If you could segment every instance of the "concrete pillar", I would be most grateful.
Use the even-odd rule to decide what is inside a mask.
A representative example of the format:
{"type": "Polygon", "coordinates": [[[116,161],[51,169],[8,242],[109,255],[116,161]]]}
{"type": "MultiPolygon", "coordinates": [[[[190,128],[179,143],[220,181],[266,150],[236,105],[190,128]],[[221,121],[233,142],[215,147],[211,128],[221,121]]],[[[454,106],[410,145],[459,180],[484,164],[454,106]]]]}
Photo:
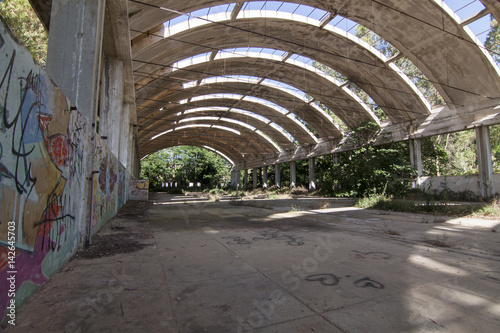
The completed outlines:
{"type": "Polygon", "coordinates": [[[492,176],[493,172],[491,148],[489,126],[482,126],[477,128],[476,129],[476,134],[477,150],[478,162],[479,184],[481,195],[485,198],[489,198],[493,196],[494,190],[492,186],[492,176]]]}
{"type": "Polygon", "coordinates": [[[280,169],[280,164],[275,164],[275,184],[277,188],[280,188],[281,186],[280,169]]]}
{"type": "Polygon", "coordinates": [[[267,189],[268,185],[267,183],[268,181],[268,177],[267,166],[265,166],[261,169],[263,169],[263,189],[267,189]]]}
{"type": "Polygon", "coordinates": [[[122,110],[120,132],[120,150],[118,155],[119,161],[125,168],[129,169],[133,164],[133,159],[134,155],[135,147],[133,139],[133,133],[130,124],[130,108],[133,107],[133,104],[125,103],[122,106],[122,110]]]}
{"type": "Polygon", "coordinates": [[[231,173],[231,187],[235,189],[236,189],[239,187],[240,179],[240,171],[238,170],[232,170],[231,173]]]}
{"type": "Polygon", "coordinates": [[[98,92],[99,87],[102,46],[105,0],[90,0],[82,1],[60,0],[53,0],[52,5],[47,56],[47,71],[49,75],[56,84],[70,100],[73,105],[94,125],[96,121],[98,92]]]}
{"type": "Polygon", "coordinates": [[[255,168],[252,169],[252,173],[253,187],[254,189],[257,188],[257,169],[255,168]]]}
{"type": "Polygon", "coordinates": [[[420,139],[411,139],[409,140],[410,152],[410,159],[411,167],[417,170],[417,179],[415,183],[414,184],[414,188],[418,188],[420,185],[420,176],[421,178],[423,174],[422,161],[422,156],[421,143],[420,139]]]}
{"type": "Polygon", "coordinates": [[[95,151],[95,125],[97,114],[100,82],[105,0],[90,0],[82,1],[60,0],[53,0],[51,4],[51,15],[46,70],[49,76],[70,101],[72,107],[74,107],[85,117],[89,120],[89,124],[94,130],[89,131],[89,144],[86,148],[86,158],[84,164],[84,172],[87,180],[81,188],[82,194],[81,207],[83,212],[79,214],[81,229],[79,233],[83,236],[81,240],[88,247],[91,243],[92,198],[93,164],[93,158],[95,151]]]}
{"type": "Polygon", "coordinates": [[[119,60],[108,57],[104,57],[101,82],[101,96],[99,118],[99,128],[98,132],[103,140],[106,142],[112,153],[119,159],[122,120],[123,96],[123,62],[119,60]]]}
{"type": "Polygon", "coordinates": [[[309,189],[310,191],[314,191],[316,190],[316,186],[315,167],[315,161],[314,157],[310,157],[312,158],[309,158],[309,189]]]}
{"type": "Polygon", "coordinates": [[[244,181],[243,179],[244,185],[244,189],[246,189],[248,185],[248,169],[245,169],[244,172],[244,181]]]}
{"type": "Polygon", "coordinates": [[[291,188],[295,188],[296,186],[296,162],[294,161],[290,161],[290,186],[291,188]]]}
{"type": "Polygon", "coordinates": [[[340,153],[334,153],[333,152],[332,157],[333,164],[339,164],[340,162],[340,153]]]}

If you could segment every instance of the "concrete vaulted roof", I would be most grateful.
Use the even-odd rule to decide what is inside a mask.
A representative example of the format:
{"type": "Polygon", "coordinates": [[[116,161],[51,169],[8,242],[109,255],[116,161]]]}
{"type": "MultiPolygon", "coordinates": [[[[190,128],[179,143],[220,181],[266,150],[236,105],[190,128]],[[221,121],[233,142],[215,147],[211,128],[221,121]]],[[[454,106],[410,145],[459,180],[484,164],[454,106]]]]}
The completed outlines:
{"type": "MultiPolygon", "coordinates": [[[[193,145],[214,149],[232,161],[236,168],[253,167],[342,151],[346,128],[352,129],[367,121],[379,122],[382,129],[377,140],[382,143],[461,130],[476,126],[500,123],[500,71],[488,53],[466,25],[489,13],[500,20],[500,3],[496,0],[481,0],[486,9],[464,22],[442,1],[434,0],[320,0],[292,0],[285,2],[202,0],[121,0],[107,3],[106,11],[126,10],[128,14],[128,33],[131,49],[131,68],[135,97],[140,158],[168,146],[193,145]],[[389,58],[349,32],[329,23],[341,16],[369,29],[399,50],[399,54],[389,58]],[[446,104],[432,107],[415,85],[394,62],[404,56],[419,68],[421,73],[437,90],[446,104]],[[382,121],[372,112],[369,104],[375,104],[385,115],[382,121]],[[351,90],[354,85],[370,97],[363,101],[351,90]],[[260,4],[260,11],[248,3],[260,4]],[[331,71],[333,77],[317,67],[331,71]]],[[[31,1],[45,25],[49,27],[50,6],[44,1],[31,1]]],[[[103,48],[105,54],[116,50],[103,48]]]]}

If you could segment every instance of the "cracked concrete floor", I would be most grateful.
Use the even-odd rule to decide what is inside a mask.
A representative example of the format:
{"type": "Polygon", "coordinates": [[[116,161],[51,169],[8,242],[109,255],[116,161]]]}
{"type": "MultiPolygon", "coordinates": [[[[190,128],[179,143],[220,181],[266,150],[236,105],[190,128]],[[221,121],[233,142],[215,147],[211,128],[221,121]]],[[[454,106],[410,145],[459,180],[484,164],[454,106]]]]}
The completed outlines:
{"type": "Polygon", "coordinates": [[[145,216],[128,219],[114,219],[100,231],[100,235],[125,233],[146,246],[138,251],[91,259],[73,259],[63,266],[17,313],[15,326],[6,329],[13,332],[292,332],[500,332],[500,238],[499,221],[464,218],[448,218],[357,209],[344,200],[299,198],[295,199],[246,201],[241,205],[232,205],[230,201],[212,202],[192,197],[152,194],[153,204],[145,216]]]}

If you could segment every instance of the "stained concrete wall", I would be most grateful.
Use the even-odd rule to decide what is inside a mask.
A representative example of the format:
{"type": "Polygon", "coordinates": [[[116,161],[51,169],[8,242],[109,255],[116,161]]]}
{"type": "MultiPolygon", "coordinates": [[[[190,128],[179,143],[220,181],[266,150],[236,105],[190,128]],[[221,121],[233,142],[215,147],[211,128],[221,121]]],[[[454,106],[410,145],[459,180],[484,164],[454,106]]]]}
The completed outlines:
{"type": "Polygon", "coordinates": [[[15,305],[19,306],[83,245],[89,235],[94,233],[117,212],[118,208],[127,201],[130,175],[99,137],[92,143],[90,134],[93,130],[84,116],[76,110],[71,109],[66,97],[51,81],[45,72],[34,63],[29,52],[17,43],[4,21],[0,19],[0,121],[0,318],[4,318],[15,290],[15,305]],[[92,207],[86,207],[82,204],[85,193],[92,193],[92,207]],[[82,220],[83,212],[91,208],[91,221],[82,220]],[[85,170],[85,164],[92,166],[92,170],[85,170]],[[14,283],[6,278],[15,275],[14,283]],[[90,158],[94,163],[84,163],[90,158]]]}
{"type": "MultiPolygon", "coordinates": [[[[478,175],[472,175],[468,176],[452,176],[430,177],[419,177],[419,187],[420,189],[431,193],[435,191],[439,193],[446,189],[456,193],[469,191],[478,196],[481,196],[480,181],[478,175]]],[[[493,174],[491,178],[492,182],[493,194],[500,189],[500,174],[493,174]]]]}

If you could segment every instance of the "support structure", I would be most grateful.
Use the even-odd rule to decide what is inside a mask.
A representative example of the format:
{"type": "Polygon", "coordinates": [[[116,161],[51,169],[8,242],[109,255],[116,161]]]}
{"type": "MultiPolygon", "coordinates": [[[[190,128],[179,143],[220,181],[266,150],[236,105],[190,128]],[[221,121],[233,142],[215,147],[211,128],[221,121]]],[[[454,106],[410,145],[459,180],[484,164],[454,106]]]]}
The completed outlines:
{"type": "Polygon", "coordinates": [[[280,164],[275,164],[275,184],[277,188],[281,188],[281,184],[280,169],[280,164]]]}
{"type": "Polygon", "coordinates": [[[244,172],[243,183],[244,189],[246,189],[248,185],[248,169],[245,169],[244,172]]]}
{"type": "Polygon", "coordinates": [[[267,183],[268,181],[268,177],[267,166],[263,166],[262,168],[263,172],[263,181],[262,185],[263,189],[267,189],[268,185],[267,183]]]}
{"type": "Polygon", "coordinates": [[[477,148],[478,164],[479,182],[479,186],[481,194],[484,198],[489,198],[493,196],[494,190],[492,186],[492,176],[493,172],[490,137],[489,126],[481,126],[476,128],[476,136],[477,148]]]}
{"type": "Polygon", "coordinates": [[[239,188],[240,180],[240,171],[236,169],[233,169],[231,172],[231,187],[235,189],[239,188]]]}
{"type": "Polygon", "coordinates": [[[101,137],[107,144],[113,154],[120,160],[120,142],[121,138],[127,138],[116,134],[121,134],[123,124],[121,120],[123,106],[123,61],[109,57],[104,57],[102,72],[100,105],[99,116],[98,132],[101,137]]]}
{"type": "Polygon", "coordinates": [[[312,157],[310,158],[309,159],[309,191],[314,191],[316,190],[316,186],[315,167],[315,159],[316,158],[312,157]]]}
{"type": "Polygon", "coordinates": [[[253,189],[257,188],[257,168],[253,168],[252,171],[253,172],[252,175],[253,185],[253,189]]]}
{"type": "Polygon", "coordinates": [[[420,184],[420,177],[422,177],[423,173],[422,160],[422,156],[421,143],[420,139],[410,139],[409,141],[410,153],[410,161],[411,167],[417,170],[417,179],[414,184],[414,188],[418,188],[420,184]]]}
{"type": "Polygon", "coordinates": [[[294,161],[290,161],[290,188],[295,188],[297,184],[296,183],[296,162],[294,161]]]}

